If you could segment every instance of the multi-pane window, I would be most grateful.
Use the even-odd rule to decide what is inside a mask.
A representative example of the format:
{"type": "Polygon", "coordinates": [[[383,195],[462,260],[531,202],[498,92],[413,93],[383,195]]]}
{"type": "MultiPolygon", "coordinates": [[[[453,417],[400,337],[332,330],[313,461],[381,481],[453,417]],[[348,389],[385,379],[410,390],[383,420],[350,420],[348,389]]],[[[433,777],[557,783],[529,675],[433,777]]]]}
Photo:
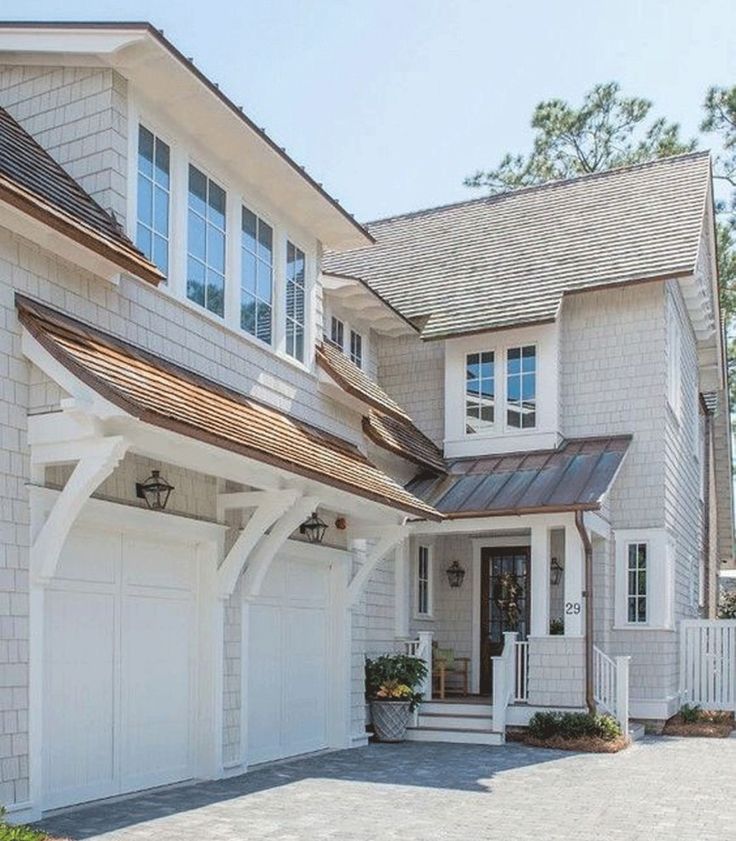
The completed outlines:
{"type": "Polygon", "coordinates": [[[139,248],[151,261],[155,263],[164,275],[168,275],[169,249],[170,166],[170,151],[169,146],[140,124],[138,142],[137,217],[136,241],[139,248]]]}
{"type": "Polygon", "coordinates": [[[416,614],[422,616],[426,616],[431,614],[431,581],[430,558],[430,551],[428,546],[418,546],[416,584],[417,589],[416,614]]]}
{"type": "Polygon", "coordinates": [[[273,228],[245,207],[242,207],[241,220],[241,328],[270,345],[272,340],[273,244],[273,228]]]}
{"type": "Polygon", "coordinates": [[[341,350],[344,350],[344,322],[335,316],[331,316],[331,322],[330,339],[331,343],[341,350]]]}
{"type": "Polygon", "coordinates": [[[508,426],[521,429],[534,428],[536,424],[536,347],[531,345],[514,348],[509,348],[507,352],[506,403],[508,426]]]}
{"type": "Polygon", "coordinates": [[[466,378],[465,401],[466,433],[475,433],[492,428],[495,418],[495,356],[493,351],[466,354],[466,378]]]}
{"type": "Polygon", "coordinates": [[[363,364],[363,342],[362,335],[358,332],[354,330],[350,330],[350,359],[358,368],[362,368],[363,364]]]}
{"type": "Polygon", "coordinates": [[[305,261],[305,254],[291,242],[287,242],[286,281],[286,353],[299,361],[304,361],[306,292],[305,261]]]}
{"type": "Polygon", "coordinates": [[[189,165],[188,233],[187,297],[219,316],[224,316],[225,261],[226,241],[226,195],[224,190],[195,167],[189,165]]]}
{"type": "Polygon", "coordinates": [[[634,542],[627,545],[627,617],[629,623],[647,623],[647,543],[634,542]]]}

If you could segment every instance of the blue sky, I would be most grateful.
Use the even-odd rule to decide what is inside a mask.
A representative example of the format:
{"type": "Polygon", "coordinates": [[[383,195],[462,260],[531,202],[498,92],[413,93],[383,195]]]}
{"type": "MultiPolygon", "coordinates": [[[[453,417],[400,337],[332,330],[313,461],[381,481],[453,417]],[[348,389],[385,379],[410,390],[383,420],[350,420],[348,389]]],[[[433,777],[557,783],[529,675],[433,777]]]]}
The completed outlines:
{"type": "Polygon", "coordinates": [[[477,195],[461,185],[464,176],[477,168],[494,165],[505,151],[525,151],[530,145],[529,115],[538,100],[555,96],[577,101],[598,81],[619,80],[626,93],[652,98],[657,112],[681,123],[686,135],[696,135],[704,92],[710,84],[736,85],[736,1],[720,0],[529,0],[520,3],[495,0],[210,0],[120,0],[96,3],[82,0],[2,0],[0,14],[4,19],[68,20],[151,20],[302,164],[361,221],[477,195]]]}

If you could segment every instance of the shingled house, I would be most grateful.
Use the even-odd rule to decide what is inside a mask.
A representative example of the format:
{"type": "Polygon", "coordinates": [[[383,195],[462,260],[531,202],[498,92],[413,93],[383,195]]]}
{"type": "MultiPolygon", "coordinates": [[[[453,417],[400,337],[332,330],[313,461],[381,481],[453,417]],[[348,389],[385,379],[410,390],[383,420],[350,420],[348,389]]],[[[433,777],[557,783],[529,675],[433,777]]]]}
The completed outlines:
{"type": "Polygon", "coordinates": [[[717,288],[710,162],[699,153],[360,225],[159,32],[144,24],[7,24],[0,26],[0,301],[2,308],[0,591],[0,800],[17,820],[67,805],[193,778],[218,778],[280,757],[365,744],[364,655],[407,650],[426,659],[433,676],[410,737],[501,744],[507,723],[524,724],[536,709],[582,709],[590,702],[627,719],[663,720],[681,704],[678,659],[681,620],[713,614],[717,568],[733,555],[729,422],[717,288]]]}

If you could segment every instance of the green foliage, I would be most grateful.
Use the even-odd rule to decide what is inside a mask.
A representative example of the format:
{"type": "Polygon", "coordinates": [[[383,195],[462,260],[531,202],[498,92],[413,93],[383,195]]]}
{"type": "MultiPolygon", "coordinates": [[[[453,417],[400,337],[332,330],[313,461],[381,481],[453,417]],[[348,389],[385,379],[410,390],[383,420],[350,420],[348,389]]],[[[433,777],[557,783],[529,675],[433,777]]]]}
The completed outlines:
{"type": "Polygon", "coordinates": [[[567,739],[573,739],[586,737],[597,738],[607,741],[614,741],[622,735],[621,727],[613,717],[606,715],[578,713],[540,712],[531,717],[528,727],[528,734],[536,739],[547,740],[556,737],[567,739]]]}
{"type": "Polygon", "coordinates": [[[0,807],[0,841],[45,841],[48,837],[46,833],[23,826],[11,826],[5,823],[4,817],[6,811],[4,807],[0,807]]]}
{"type": "MultiPolygon", "coordinates": [[[[701,124],[701,131],[708,133],[718,134],[723,152],[715,157],[715,176],[726,181],[732,188],[736,188],[736,86],[729,88],[714,86],[708,90],[704,104],[705,116],[701,124]]],[[[736,206],[732,200],[732,208],[736,206]]]]}
{"type": "Polygon", "coordinates": [[[427,667],[423,660],[411,656],[400,654],[387,654],[374,659],[366,658],[365,667],[365,677],[366,697],[371,700],[378,698],[382,686],[399,684],[407,686],[411,691],[410,699],[412,711],[422,699],[422,694],[415,691],[427,675],[427,667]]]}
{"type": "Polygon", "coordinates": [[[684,723],[695,723],[700,720],[701,714],[701,709],[700,705],[684,704],[680,709],[680,714],[684,723]]]}
{"type": "Polygon", "coordinates": [[[724,619],[736,619],[736,590],[729,591],[722,591],[721,594],[718,608],[719,618],[724,619]]]}
{"type": "Polygon", "coordinates": [[[578,109],[563,100],[553,99],[539,103],[533,113],[531,125],[535,132],[532,151],[528,156],[507,154],[495,169],[477,172],[465,179],[466,186],[485,189],[497,193],[554,180],[569,178],[691,151],[697,146],[695,140],[681,140],[678,124],[659,118],[647,123],[653,104],[646,99],[622,96],[617,82],[597,85],[585,95],[582,106],[578,109]]]}

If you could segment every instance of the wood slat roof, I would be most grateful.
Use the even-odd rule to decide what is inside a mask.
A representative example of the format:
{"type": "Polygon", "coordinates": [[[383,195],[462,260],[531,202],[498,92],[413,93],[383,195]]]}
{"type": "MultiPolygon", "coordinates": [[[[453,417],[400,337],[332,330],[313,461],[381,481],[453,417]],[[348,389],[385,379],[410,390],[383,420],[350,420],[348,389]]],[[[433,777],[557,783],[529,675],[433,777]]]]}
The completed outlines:
{"type": "Polygon", "coordinates": [[[361,277],[402,314],[421,326],[422,337],[431,339],[554,320],[564,294],[604,286],[690,273],[694,271],[711,177],[709,154],[698,152],[620,169],[380,220],[366,225],[377,241],[375,245],[325,257],[323,269],[361,277]]]}
{"type": "Polygon", "coordinates": [[[411,418],[385,391],[350,360],[340,349],[326,341],[316,347],[317,364],[345,391],[372,408],[363,419],[363,429],[368,438],[377,445],[416,464],[441,473],[446,471],[444,459],[440,449],[417,428],[411,418]]]}
{"type": "Polygon", "coordinates": [[[135,275],[156,285],[164,276],[127,237],[111,215],[102,208],[37,142],[5,109],[0,107],[0,199],[100,254],[135,275]]]}
{"type": "Polygon", "coordinates": [[[457,460],[449,464],[449,474],[443,477],[417,476],[406,488],[449,518],[585,510],[597,510],[621,466],[631,440],[631,436],[568,439],[558,449],[457,460]]]}
{"type": "Polygon", "coordinates": [[[428,504],[418,499],[373,465],[354,445],[327,432],[297,420],[275,409],[209,380],[22,296],[16,295],[16,304],[21,322],[49,353],[77,377],[109,401],[140,420],[243,455],[425,519],[440,519],[439,514],[428,504]]]}

